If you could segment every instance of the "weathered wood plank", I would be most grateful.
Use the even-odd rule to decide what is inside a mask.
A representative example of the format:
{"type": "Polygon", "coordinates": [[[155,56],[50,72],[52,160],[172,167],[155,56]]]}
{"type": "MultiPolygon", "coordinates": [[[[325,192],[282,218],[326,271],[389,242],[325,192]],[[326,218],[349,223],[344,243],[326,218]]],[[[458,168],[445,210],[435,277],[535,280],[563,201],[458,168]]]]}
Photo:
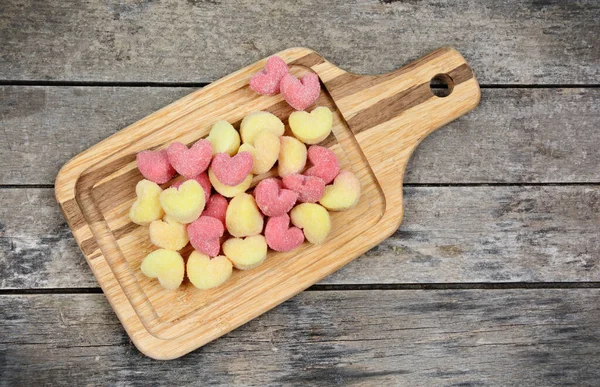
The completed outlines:
{"type": "Polygon", "coordinates": [[[360,73],[388,72],[442,45],[453,45],[466,56],[482,83],[597,83],[600,69],[600,51],[597,34],[600,27],[600,8],[596,0],[565,2],[559,0],[523,3],[515,0],[498,2],[492,0],[451,2],[338,0],[325,2],[309,1],[281,5],[277,2],[249,0],[230,2],[198,1],[176,2],[139,1],[131,2],[97,0],[76,2],[19,0],[5,3],[0,11],[0,75],[1,79],[104,81],[202,82],[215,80],[252,62],[288,47],[303,46],[312,48],[343,68],[360,73]]]}
{"type": "Polygon", "coordinates": [[[595,385],[600,377],[600,358],[597,353],[600,342],[600,289],[546,290],[377,291],[305,292],[235,331],[182,358],[169,362],[158,362],[145,357],[134,349],[102,294],[0,296],[0,372],[3,385],[97,385],[133,384],[272,385],[293,384],[312,385],[504,385],[508,386],[595,385]]]}
{"type": "MultiPolygon", "coordinates": [[[[598,127],[600,112],[600,89],[484,89],[481,104],[472,112],[429,136],[418,148],[409,164],[405,179],[405,183],[559,182],[600,182],[600,153],[596,151],[600,138],[598,127]]],[[[192,91],[188,88],[70,87],[22,87],[0,86],[0,132],[8,145],[0,148],[0,184],[52,184],[60,167],[70,158],[118,130],[192,91]]]]}
{"type": "MultiPolygon", "coordinates": [[[[600,186],[534,186],[530,187],[405,187],[405,218],[400,230],[383,243],[320,283],[330,284],[415,283],[545,281],[597,281],[599,277],[600,235],[597,231],[600,220],[600,186]]],[[[68,229],[49,189],[5,189],[0,191],[0,286],[4,288],[34,288],[97,287],[96,283],[68,229]]]]}

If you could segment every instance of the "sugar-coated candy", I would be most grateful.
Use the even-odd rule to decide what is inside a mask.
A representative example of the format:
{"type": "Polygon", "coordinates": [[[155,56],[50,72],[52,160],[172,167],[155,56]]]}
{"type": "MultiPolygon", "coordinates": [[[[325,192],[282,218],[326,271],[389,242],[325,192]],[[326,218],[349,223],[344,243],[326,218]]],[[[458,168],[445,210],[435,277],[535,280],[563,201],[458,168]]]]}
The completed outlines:
{"type": "Polygon", "coordinates": [[[316,144],[324,140],[328,137],[332,130],[333,116],[329,108],[325,107],[318,107],[309,113],[304,111],[297,111],[290,114],[288,121],[294,136],[306,144],[316,144]]]}
{"type": "Polygon", "coordinates": [[[256,235],[243,238],[233,238],[229,239],[222,244],[223,252],[228,259],[233,263],[234,267],[240,270],[248,270],[256,267],[263,263],[267,256],[267,243],[265,237],[261,235],[256,235]]]}
{"type": "Polygon", "coordinates": [[[313,166],[309,168],[304,173],[309,176],[315,176],[319,177],[325,181],[325,185],[331,183],[338,174],[340,169],[338,160],[334,152],[327,148],[318,145],[314,145],[308,148],[308,159],[313,166]]]}
{"type": "Polygon", "coordinates": [[[219,194],[213,194],[209,199],[201,216],[208,216],[220,220],[224,227],[226,226],[225,220],[226,218],[226,211],[228,206],[228,202],[226,198],[219,194]]]}
{"type": "Polygon", "coordinates": [[[211,167],[209,170],[208,174],[210,181],[214,189],[220,194],[226,197],[231,198],[238,194],[246,191],[250,186],[252,182],[253,175],[248,175],[243,182],[236,186],[229,186],[222,183],[217,179],[211,167]]]}
{"type": "Polygon", "coordinates": [[[220,120],[214,124],[207,138],[207,140],[211,142],[213,155],[220,153],[226,153],[232,156],[236,154],[240,145],[240,137],[239,133],[228,121],[220,120]]]}
{"type": "Polygon", "coordinates": [[[315,176],[307,176],[299,174],[294,174],[283,177],[283,187],[298,193],[298,202],[315,203],[319,201],[324,194],[325,184],[324,180],[315,176]]]}
{"type": "Polygon", "coordinates": [[[215,218],[207,216],[201,216],[197,219],[188,225],[187,228],[188,237],[191,245],[198,251],[211,257],[214,257],[218,255],[220,250],[220,239],[224,233],[224,227],[221,221],[215,218]]]}
{"type": "Polygon", "coordinates": [[[139,225],[148,225],[153,221],[161,218],[164,214],[159,198],[163,190],[159,185],[151,181],[145,179],[138,182],[136,186],[136,192],[137,198],[130,209],[129,216],[132,221],[133,222],[139,225]]]}
{"type": "Polygon", "coordinates": [[[273,56],[268,58],[264,69],[261,71],[253,75],[249,83],[251,88],[256,92],[263,95],[274,95],[279,93],[280,89],[279,85],[281,80],[288,72],[288,67],[284,60],[277,56],[273,56]]]}
{"type": "Polygon", "coordinates": [[[291,220],[293,225],[302,229],[307,240],[313,244],[320,244],[326,239],[331,229],[331,222],[329,212],[322,206],[315,203],[302,203],[293,208],[290,214],[291,220]]]}
{"type": "Polygon", "coordinates": [[[254,195],[257,205],[264,215],[271,217],[283,215],[290,211],[296,202],[298,195],[296,192],[288,189],[284,189],[281,180],[274,178],[268,178],[259,182],[254,191],[254,195]]]}
{"type": "MultiPolygon", "coordinates": [[[[205,172],[190,180],[194,180],[198,182],[202,187],[204,191],[205,195],[205,203],[209,199],[211,192],[211,187],[212,189],[211,183],[208,176],[206,172],[205,172]]],[[[178,188],[187,180],[180,180],[175,182],[171,185],[171,187],[178,188]]]]}
{"type": "Polygon", "coordinates": [[[159,150],[153,151],[148,150],[140,152],[136,155],[136,161],[138,169],[145,179],[149,180],[158,184],[164,184],[175,176],[176,172],[169,162],[168,154],[166,149],[159,150]]]}
{"type": "Polygon", "coordinates": [[[264,234],[268,245],[270,248],[276,251],[284,252],[292,250],[296,248],[302,244],[304,240],[304,235],[301,229],[297,227],[290,227],[290,217],[286,214],[283,215],[269,218],[266,225],[264,234]]]}
{"type": "Polygon", "coordinates": [[[187,262],[187,275],[191,283],[197,288],[205,290],[217,287],[225,282],[231,277],[233,266],[227,257],[223,256],[218,256],[212,259],[206,255],[194,250],[190,255],[187,262]]]}
{"type": "Polygon", "coordinates": [[[214,156],[212,163],[211,168],[219,182],[228,186],[235,186],[241,184],[252,171],[253,161],[252,154],[249,152],[241,152],[232,157],[225,153],[219,153],[214,156]]]}
{"type": "Polygon", "coordinates": [[[332,185],[326,186],[324,194],[319,203],[329,210],[334,211],[339,211],[348,209],[356,206],[360,199],[361,187],[360,182],[356,176],[350,171],[341,171],[335,179],[332,185]]]}
{"type": "Polygon", "coordinates": [[[170,290],[176,290],[181,284],[184,277],[185,266],[183,258],[178,252],[165,249],[159,249],[147,255],[142,262],[141,267],[142,273],[148,277],[153,278],[157,278],[163,287],[170,290]]]}
{"type": "Polygon", "coordinates": [[[261,130],[268,130],[277,136],[282,136],[285,128],[283,122],[276,116],[271,113],[262,111],[259,111],[248,114],[242,121],[240,125],[240,132],[243,143],[254,145],[254,138],[261,130]]]}
{"type": "Polygon", "coordinates": [[[171,144],[167,150],[168,158],[170,163],[176,171],[178,173],[187,179],[191,179],[196,177],[203,173],[208,167],[212,158],[212,146],[209,140],[201,139],[195,143],[188,149],[186,145],[180,142],[175,142],[171,144]]]}
{"type": "Polygon", "coordinates": [[[197,219],[203,211],[205,203],[205,195],[202,187],[196,180],[187,180],[177,188],[172,187],[165,190],[160,194],[160,203],[165,213],[181,223],[190,223],[197,219]]]}
{"type": "Polygon", "coordinates": [[[320,95],[320,85],[318,76],[314,73],[308,73],[303,76],[301,80],[290,74],[285,75],[281,80],[280,89],[281,94],[290,106],[297,110],[304,110],[314,103],[320,95]]]}
{"type": "Polygon", "coordinates": [[[277,136],[270,131],[266,130],[261,130],[254,138],[254,145],[245,143],[240,146],[239,151],[242,152],[250,152],[253,157],[253,161],[252,174],[262,174],[268,172],[273,166],[278,159],[280,148],[280,141],[279,136],[277,136]]]}
{"type": "Polygon", "coordinates": [[[235,237],[243,237],[255,235],[261,233],[263,226],[263,216],[259,210],[253,196],[247,193],[240,193],[232,199],[228,206],[226,214],[226,227],[229,233],[235,237]]]}
{"type": "Polygon", "coordinates": [[[189,241],[185,225],[177,221],[168,215],[167,215],[161,220],[156,220],[149,224],[149,235],[152,243],[158,247],[170,250],[179,250],[186,246],[189,241]]]}
{"type": "Polygon", "coordinates": [[[278,174],[282,177],[292,174],[298,173],[302,171],[306,164],[307,156],[307,150],[305,145],[294,137],[286,136],[282,136],[280,139],[281,143],[278,161],[278,174]]]}

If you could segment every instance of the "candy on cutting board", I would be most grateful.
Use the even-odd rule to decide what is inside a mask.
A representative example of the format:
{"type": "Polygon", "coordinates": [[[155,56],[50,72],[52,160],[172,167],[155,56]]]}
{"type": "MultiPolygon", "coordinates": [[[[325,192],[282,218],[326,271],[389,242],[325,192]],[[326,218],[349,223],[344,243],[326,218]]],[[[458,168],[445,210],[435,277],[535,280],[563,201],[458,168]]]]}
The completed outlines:
{"type": "Polygon", "coordinates": [[[207,170],[212,158],[212,146],[209,140],[201,139],[195,143],[188,149],[186,145],[180,142],[175,142],[171,144],[167,150],[168,158],[170,163],[176,172],[188,179],[195,178],[207,170]]]}
{"type": "Polygon", "coordinates": [[[136,185],[136,192],[137,198],[130,209],[129,214],[131,221],[139,225],[148,225],[153,221],[161,218],[164,214],[159,198],[163,190],[158,184],[148,180],[141,180],[136,185]]]}
{"type": "Polygon", "coordinates": [[[290,227],[290,217],[286,214],[283,215],[269,218],[266,225],[264,234],[268,245],[270,248],[276,251],[285,252],[293,250],[302,244],[304,240],[304,235],[301,229],[294,227],[290,227]]]}
{"type": "Polygon", "coordinates": [[[140,152],[136,155],[136,161],[138,169],[145,179],[149,180],[158,184],[164,184],[175,176],[176,172],[169,162],[168,154],[166,149],[159,150],[153,151],[148,150],[140,152]]]}
{"type": "Polygon", "coordinates": [[[282,177],[292,174],[298,173],[302,171],[306,164],[307,156],[307,150],[305,145],[294,137],[286,136],[282,136],[280,139],[281,143],[278,161],[278,174],[282,177]]]}
{"type": "Polygon", "coordinates": [[[329,135],[331,133],[333,121],[333,115],[329,108],[325,107],[318,107],[309,113],[304,111],[297,111],[290,114],[288,121],[294,136],[306,144],[316,144],[326,139],[329,135]]]}
{"type": "MultiPolygon", "coordinates": [[[[211,192],[211,187],[212,189],[211,183],[208,176],[206,172],[205,172],[190,180],[194,180],[198,182],[202,187],[204,191],[205,195],[205,203],[209,199],[211,192]]],[[[178,188],[187,180],[180,180],[175,182],[171,185],[171,187],[178,188]]]]}
{"type": "Polygon", "coordinates": [[[170,290],[175,290],[180,286],[183,280],[185,268],[184,260],[178,252],[165,249],[159,249],[147,255],[142,262],[141,267],[142,273],[148,277],[153,278],[157,278],[163,287],[170,290]]]}
{"type": "Polygon", "coordinates": [[[304,110],[314,103],[320,95],[320,85],[318,76],[313,73],[308,73],[303,76],[301,80],[290,74],[285,75],[281,80],[280,87],[280,91],[283,97],[290,106],[297,110],[304,110]]]}
{"type": "Polygon", "coordinates": [[[260,234],[263,228],[263,216],[259,210],[253,196],[247,193],[240,193],[233,198],[229,204],[226,213],[226,228],[231,235],[238,238],[260,234]]]}
{"type": "Polygon", "coordinates": [[[236,154],[240,145],[240,136],[238,131],[228,122],[223,120],[218,120],[213,126],[207,138],[207,140],[211,142],[213,155],[220,153],[226,153],[232,156],[236,154]]]}
{"type": "Polygon", "coordinates": [[[170,187],[162,192],[159,197],[161,205],[166,214],[170,215],[174,219],[182,223],[190,223],[197,219],[203,211],[205,203],[205,194],[201,185],[196,180],[187,180],[177,188],[170,187]]]}
{"type": "Polygon", "coordinates": [[[288,213],[292,208],[296,202],[298,195],[296,192],[288,189],[284,189],[281,180],[274,178],[268,178],[259,182],[254,191],[254,195],[257,205],[264,215],[271,217],[278,216],[288,213]]]}
{"type": "Polygon", "coordinates": [[[201,216],[207,216],[212,217],[219,220],[225,228],[226,211],[228,206],[228,202],[226,198],[219,194],[213,194],[209,199],[201,216]]]}
{"type": "Polygon", "coordinates": [[[288,72],[288,66],[280,57],[272,56],[267,59],[266,65],[263,70],[253,75],[249,83],[251,88],[256,92],[263,95],[274,95],[279,93],[280,89],[279,85],[281,80],[288,72]]]}
{"type": "Polygon", "coordinates": [[[307,240],[313,244],[320,244],[326,239],[331,229],[331,222],[329,213],[323,206],[313,203],[302,203],[293,208],[290,214],[292,224],[297,227],[302,229],[307,240]]]}
{"type": "Polygon", "coordinates": [[[223,184],[229,186],[235,186],[241,184],[252,171],[253,161],[252,154],[249,152],[241,152],[232,157],[225,153],[219,153],[214,156],[211,166],[211,168],[216,178],[223,184]]]}
{"type": "Polygon", "coordinates": [[[315,176],[307,176],[300,174],[294,174],[283,177],[283,187],[298,193],[298,202],[314,203],[318,202],[324,194],[325,184],[324,180],[315,176]]]}
{"type": "Polygon", "coordinates": [[[260,132],[267,129],[277,136],[282,136],[285,128],[283,122],[276,116],[271,113],[262,111],[249,113],[242,121],[240,127],[240,132],[243,143],[253,145],[255,136],[260,132]]]}
{"type": "Polygon", "coordinates": [[[312,166],[304,172],[308,176],[314,176],[319,177],[325,181],[325,185],[331,183],[338,174],[340,169],[338,160],[334,152],[327,148],[316,145],[311,145],[308,150],[308,160],[311,162],[312,166]]]}
{"type": "Polygon", "coordinates": [[[212,259],[206,255],[198,252],[199,251],[193,251],[189,257],[187,263],[187,275],[191,283],[197,288],[204,290],[214,288],[224,283],[231,277],[233,266],[227,257],[223,256],[218,256],[212,259]]]}
{"type": "Polygon", "coordinates": [[[265,237],[261,235],[256,235],[243,238],[233,238],[229,239],[222,244],[223,252],[228,259],[233,263],[234,267],[240,270],[248,270],[256,267],[263,263],[267,256],[267,243],[265,237]]]}
{"type": "Polygon", "coordinates": [[[334,211],[339,211],[348,209],[356,206],[360,199],[361,187],[360,182],[352,172],[348,171],[342,171],[335,179],[332,185],[326,186],[324,194],[319,203],[329,210],[334,211]]]}
{"type": "Polygon", "coordinates": [[[220,182],[216,177],[211,167],[209,170],[208,174],[210,182],[215,190],[220,194],[226,197],[231,198],[240,193],[244,192],[251,186],[253,175],[249,174],[243,182],[236,186],[228,186],[220,182]]]}
{"type": "Polygon", "coordinates": [[[178,222],[169,215],[165,215],[162,220],[156,220],[151,223],[149,227],[149,235],[153,244],[161,248],[171,250],[179,250],[186,246],[189,241],[185,225],[178,222]]]}
{"type": "Polygon", "coordinates": [[[240,146],[239,152],[250,152],[253,157],[253,161],[252,174],[262,174],[268,172],[273,166],[278,159],[280,148],[280,141],[279,136],[277,136],[268,130],[261,130],[254,138],[254,145],[245,143],[240,146]]]}
{"type": "Polygon", "coordinates": [[[201,216],[187,226],[187,231],[189,240],[194,249],[213,258],[218,255],[220,250],[220,239],[224,233],[224,226],[220,220],[209,216],[201,216]]]}

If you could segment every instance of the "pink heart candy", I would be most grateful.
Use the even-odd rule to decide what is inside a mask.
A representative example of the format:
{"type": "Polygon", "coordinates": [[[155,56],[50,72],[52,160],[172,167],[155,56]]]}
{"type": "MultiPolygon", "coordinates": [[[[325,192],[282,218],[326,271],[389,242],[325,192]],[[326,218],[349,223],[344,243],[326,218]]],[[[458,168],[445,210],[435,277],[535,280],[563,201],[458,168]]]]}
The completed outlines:
{"type": "Polygon", "coordinates": [[[137,166],[141,174],[147,179],[158,184],[161,184],[165,183],[174,177],[176,173],[175,169],[171,165],[168,158],[167,149],[152,151],[147,150],[140,152],[136,155],[137,166]]]}
{"type": "MultiPolygon", "coordinates": [[[[209,198],[210,198],[212,185],[211,184],[208,176],[205,172],[194,178],[192,179],[195,180],[200,184],[204,191],[205,197],[205,203],[208,202],[209,198]]],[[[180,180],[175,182],[170,186],[178,189],[186,180],[180,180]]]]}
{"type": "Polygon", "coordinates": [[[319,201],[324,194],[325,184],[324,180],[316,176],[307,176],[299,174],[291,174],[293,175],[288,175],[283,178],[283,186],[288,189],[298,193],[298,201],[308,203],[315,203],[319,201]]]}
{"type": "Polygon", "coordinates": [[[291,210],[298,198],[298,194],[294,191],[282,188],[282,183],[279,179],[273,178],[261,180],[261,182],[255,187],[254,194],[257,205],[264,215],[271,217],[276,217],[285,214],[291,210]]]}
{"type": "Polygon", "coordinates": [[[319,177],[325,181],[325,185],[332,182],[338,174],[340,169],[339,163],[334,152],[327,148],[316,145],[311,145],[308,150],[308,160],[314,165],[304,172],[308,176],[315,176],[319,177]]]}
{"type": "Polygon", "coordinates": [[[243,182],[250,173],[253,165],[253,158],[251,152],[241,152],[232,157],[225,153],[218,153],[214,156],[211,167],[216,177],[222,184],[230,186],[236,186],[243,182]]]}
{"type": "Polygon", "coordinates": [[[219,194],[213,194],[207,202],[206,206],[201,216],[206,216],[215,218],[221,221],[225,228],[226,217],[226,213],[228,205],[228,202],[226,198],[219,194]]]}
{"type": "Polygon", "coordinates": [[[224,227],[220,220],[207,216],[200,216],[199,218],[187,226],[187,231],[190,242],[194,249],[213,258],[218,255],[220,251],[220,237],[222,237],[224,233],[224,227]]]}
{"type": "Polygon", "coordinates": [[[280,216],[269,218],[266,225],[264,234],[268,245],[271,249],[282,252],[293,250],[302,244],[304,240],[304,235],[301,229],[297,227],[289,227],[290,221],[290,217],[286,214],[280,216]]]}
{"type": "Polygon", "coordinates": [[[187,146],[179,142],[175,142],[170,145],[167,151],[170,163],[177,172],[178,173],[188,179],[194,178],[204,172],[208,167],[212,158],[212,147],[211,142],[205,139],[201,139],[194,144],[188,150],[187,146]]]}
{"type": "Polygon", "coordinates": [[[276,56],[271,56],[267,61],[265,67],[261,72],[254,74],[250,80],[250,87],[259,94],[266,95],[274,95],[280,92],[280,81],[288,72],[288,67],[284,60],[276,56]]]}
{"type": "Polygon", "coordinates": [[[297,110],[304,110],[316,101],[320,93],[320,85],[318,76],[313,73],[307,73],[300,80],[290,74],[285,75],[281,80],[280,85],[280,92],[290,106],[297,110]]]}

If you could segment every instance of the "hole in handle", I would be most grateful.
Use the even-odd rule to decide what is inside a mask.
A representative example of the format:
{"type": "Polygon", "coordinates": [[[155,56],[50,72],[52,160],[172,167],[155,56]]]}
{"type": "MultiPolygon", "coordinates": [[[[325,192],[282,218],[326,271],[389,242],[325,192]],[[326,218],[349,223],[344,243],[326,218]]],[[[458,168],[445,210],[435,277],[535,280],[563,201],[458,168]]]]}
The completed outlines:
{"type": "Polygon", "coordinates": [[[447,74],[438,74],[433,77],[430,82],[430,88],[433,94],[438,97],[442,98],[446,97],[452,93],[454,85],[453,79],[447,74]]]}

